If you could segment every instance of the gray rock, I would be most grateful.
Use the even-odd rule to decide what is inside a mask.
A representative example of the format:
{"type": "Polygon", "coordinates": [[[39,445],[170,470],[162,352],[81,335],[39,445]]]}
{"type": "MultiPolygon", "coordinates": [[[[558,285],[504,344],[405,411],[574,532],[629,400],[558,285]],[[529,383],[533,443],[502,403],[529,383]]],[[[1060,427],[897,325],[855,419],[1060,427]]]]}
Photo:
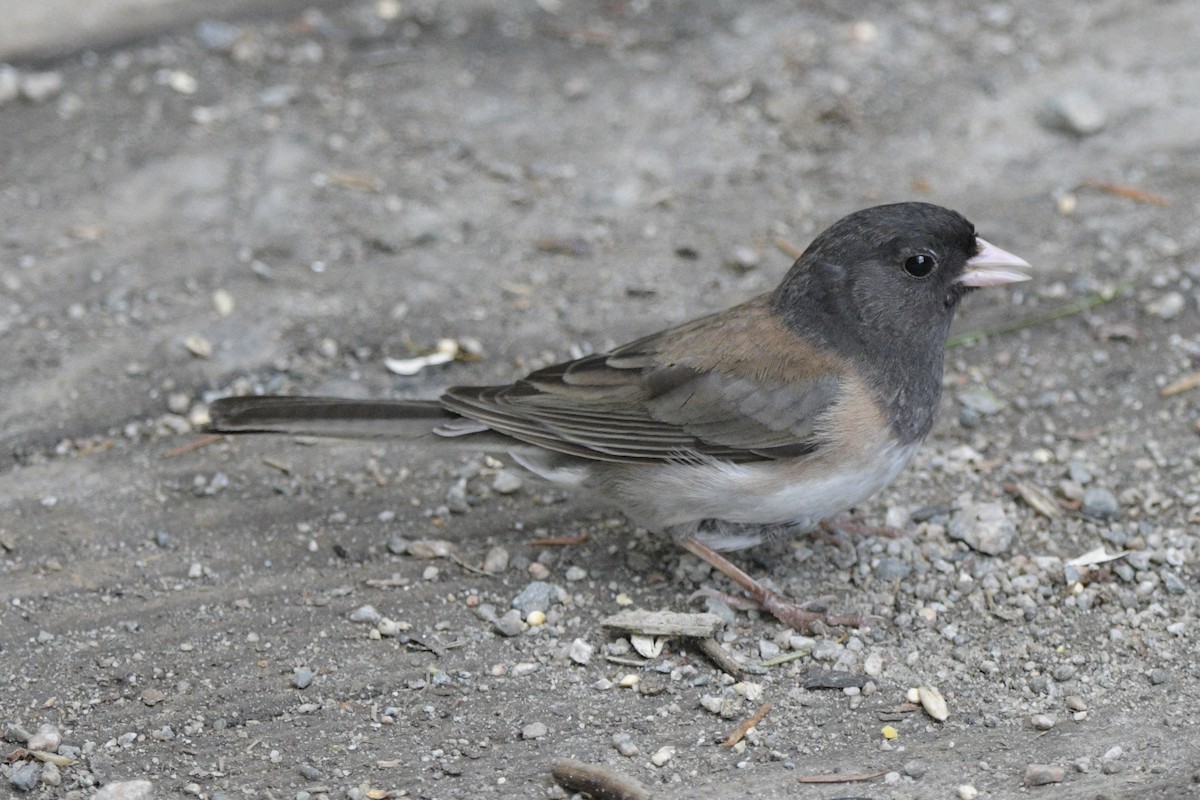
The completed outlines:
{"type": "Polygon", "coordinates": [[[307,667],[295,667],[293,677],[293,685],[298,689],[302,690],[307,688],[315,681],[316,674],[313,670],[307,667]]]}
{"type": "Polygon", "coordinates": [[[146,780],[132,780],[108,783],[93,796],[91,800],[153,800],[155,794],[153,784],[146,780]]]}
{"type": "Polygon", "coordinates": [[[563,601],[567,593],[559,586],[541,581],[532,581],[512,600],[512,607],[526,616],[533,611],[547,612],[553,604],[563,601]]]}
{"type": "Polygon", "coordinates": [[[983,416],[988,416],[1000,412],[1007,406],[1007,402],[999,398],[986,387],[979,386],[960,392],[959,401],[964,407],[983,416]]]}
{"type": "Polygon", "coordinates": [[[1107,116],[1095,99],[1083,91],[1074,90],[1060,93],[1048,99],[1043,106],[1040,115],[1040,122],[1048,128],[1083,136],[1095,134],[1104,128],[1107,122],[1107,116]]]}
{"type": "Polygon", "coordinates": [[[373,605],[367,604],[356,609],[350,613],[349,617],[351,621],[359,623],[366,623],[373,624],[378,622],[383,616],[373,605]]]}
{"type": "Polygon", "coordinates": [[[228,53],[242,36],[240,28],[226,22],[217,20],[203,20],[196,25],[195,32],[197,38],[205,49],[216,52],[228,53]]]}
{"type": "Polygon", "coordinates": [[[508,569],[510,558],[509,552],[503,546],[495,546],[490,548],[484,559],[483,566],[483,570],[490,574],[499,574],[504,572],[508,569]]]}
{"type": "Polygon", "coordinates": [[[545,737],[549,731],[547,726],[543,723],[539,722],[535,722],[527,725],[522,729],[522,738],[528,740],[533,740],[545,737]]]}
{"type": "Polygon", "coordinates": [[[10,65],[4,64],[0,64],[0,104],[6,103],[18,96],[20,88],[20,75],[18,71],[10,65]]]}
{"type": "Polygon", "coordinates": [[[905,578],[911,573],[912,569],[910,565],[898,559],[890,557],[883,557],[879,562],[875,569],[876,577],[881,580],[896,580],[905,578]]]}
{"type": "Polygon", "coordinates": [[[32,761],[23,763],[13,771],[9,778],[9,782],[13,789],[20,792],[29,792],[36,788],[40,781],[42,770],[40,762],[32,761]]]}
{"type": "Polygon", "coordinates": [[[27,100],[34,103],[42,103],[52,98],[62,90],[64,83],[62,72],[48,71],[49,72],[29,73],[20,77],[20,94],[27,100]]]}
{"type": "Polygon", "coordinates": [[[1090,483],[1093,479],[1092,473],[1083,463],[1076,461],[1071,461],[1068,465],[1068,476],[1070,480],[1082,486],[1090,483]]]}
{"type": "Polygon", "coordinates": [[[968,500],[960,502],[959,509],[951,520],[948,529],[948,535],[952,538],[963,542],[976,551],[991,555],[996,555],[1007,552],[1011,546],[1016,532],[1014,524],[1006,516],[1001,503],[993,502],[976,504],[968,500]]]}
{"type": "Polygon", "coordinates": [[[446,494],[445,503],[450,512],[458,514],[466,513],[470,507],[467,499],[466,480],[460,480],[451,487],[446,494]]]}
{"type": "Polygon", "coordinates": [[[506,495],[514,493],[521,489],[523,485],[523,480],[515,471],[509,470],[503,470],[496,474],[493,480],[491,488],[497,493],[502,495],[506,495]]]}
{"type": "Polygon", "coordinates": [[[523,621],[522,614],[518,609],[514,609],[507,612],[502,616],[494,620],[493,625],[496,631],[503,636],[508,637],[513,637],[521,634],[525,629],[525,624],[523,621]]]}
{"type": "Polygon", "coordinates": [[[1083,513],[1097,518],[1108,519],[1116,517],[1120,510],[1119,504],[1114,494],[1108,489],[1101,487],[1089,487],[1084,491],[1082,509],[1083,513]]]}

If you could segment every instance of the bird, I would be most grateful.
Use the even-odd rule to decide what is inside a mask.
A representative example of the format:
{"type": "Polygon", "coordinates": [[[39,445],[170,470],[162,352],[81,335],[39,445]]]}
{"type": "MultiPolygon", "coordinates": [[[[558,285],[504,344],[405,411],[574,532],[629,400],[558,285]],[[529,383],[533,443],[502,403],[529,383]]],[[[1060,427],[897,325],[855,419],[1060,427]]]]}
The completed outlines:
{"type": "Polygon", "coordinates": [[[399,437],[423,444],[450,443],[506,454],[523,468],[554,485],[593,492],[614,502],[634,524],[665,535],[739,584],[752,601],[794,629],[811,629],[816,619],[853,624],[790,601],[743,571],[722,553],[815,529],[821,522],[858,505],[892,482],[910,461],[933,426],[941,395],[944,353],[952,321],[963,297],[973,290],[1029,280],[1027,261],[984,240],[962,214],[925,202],[902,202],[861,209],[836,221],[812,240],[773,291],[614,348],[536,370],[507,385],[449,387],[437,399],[348,399],[296,396],[233,396],[211,402],[209,430],[221,434],[272,433],[360,438],[399,437]]]}

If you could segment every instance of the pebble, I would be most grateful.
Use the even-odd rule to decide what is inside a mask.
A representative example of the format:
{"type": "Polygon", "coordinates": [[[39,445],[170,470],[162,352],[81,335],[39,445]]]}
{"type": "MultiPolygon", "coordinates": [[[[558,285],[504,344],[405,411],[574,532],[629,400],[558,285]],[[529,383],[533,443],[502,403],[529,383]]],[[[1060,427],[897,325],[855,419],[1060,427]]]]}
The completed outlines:
{"type": "Polygon", "coordinates": [[[1052,729],[1055,725],[1055,720],[1052,716],[1044,714],[1039,714],[1031,716],[1031,723],[1035,729],[1042,731],[1047,731],[1052,729]]]}
{"type": "Polygon", "coordinates": [[[1088,711],[1088,706],[1084,699],[1075,695],[1070,695],[1065,698],[1065,703],[1068,709],[1075,712],[1088,711]]]}
{"type": "Polygon", "coordinates": [[[543,723],[539,722],[535,722],[527,725],[522,729],[522,738],[526,740],[535,740],[545,737],[549,731],[547,726],[543,723]]]}
{"type": "Polygon", "coordinates": [[[624,733],[619,733],[613,735],[613,742],[616,749],[620,755],[627,757],[632,757],[636,756],[640,753],[640,749],[632,740],[630,734],[624,733]]]}
{"type": "Polygon", "coordinates": [[[1043,106],[1040,116],[1042,124],[1048,128],[1083,136],[1095,134],[1105,127],[1107,120],[1104,110],[1092,96],[1085,92],[1077,90],[1072,90],[1057,94],[1049,98],[1043,106]]]}
{"type": "Polygon", "coordinates": [[[1114,494],[1108,489],[1101,487],[1090,487],[1084,490],[1082,505],[1083,514],[1103,519],[1109,519],[1117,516],[1120,510],[1120,506],[1114,494]]]}
{"type": "Polygon", "coordinates": [[[9,778],[10,785],[16,790],[22,792],[29,792],[36,788],[40,781],[42,770],[40,762],[33,761],[23,763],[12,772],[9,778]]]}
{"type": "Polygon", "coordinates": [[[864,672],[868,677],[877,678],[882,674],[883,668],[883,658],[881,654],[877,653],[870,653],[864,661],[864,672]]]}
{"type": "Polygon", "coordinates": [[[499,472],[495,475],[491,485],[492,490],[501,495],[506,495],[514,493],[520,490],[523,485],[523,480],[515,471],[506,469],[499,472]]]}
{"type": "Polygon", "coordinates": [[[493,626],[497,632],[506,637],[513,637],[521,634],[526,628],[521,611],[517,609],[512,609],[494,621],[493,626]]]}
{"type": "Polygon", "coordinates": [[[949,713],[947,703],[939,691],[931,686],[922,686],[917,689],[918,701],[929,716],[937,721],[942,722],[948,719],[949,713]]]}
{"type": "Polygon", "coordinates": [[[90,800],[153,800],[155,793],[153,785],[149,780],[132,780],[108,783],[93,796],[90,800]]]}
{"type": "Polygon", "coordinates": [[[925,760],[915,759],[903,764],[903,773],[914,779],[919,779],[925,775],[928,769],[928,764],[925,760]]]}
{"type": "Polygon", "coordinates": [[[972,785],[966,784],[958,786],[957,793],[960,800],[976,800],[979,795],[978,789],[972,785]]]}
{"type": "Polygon", "coordinates": [[[21,76],[19,89],[22,97],[31,102],[37,104],[45,102],[60,93],[64,85],[64,79],[61,72],[49,71],[43,72],[29,73],[21,76]]]}
{"type": "Polygon", "coordinates": [[[46,785],[56,787],[61,785],[62,779],[61,771],[57,765],[52,762],[44,762],[41,778],[41,782],[46,785]]]}
{"type": "Polygon", "coordinates": [[[565,573],[566,580],[570,582],[577,582],[586,579],[588,574],[586,569],[573,565],[568,567],[565,573]]]}
{"type": "Polygon", "coordinates": [[[532,581],[514,598],[511,604],[513,608],[519,610],[524,617],[533,611],[547,612],[553,604],[563,601],[567,593],[559,586],[541,581],[532,581]]]}
{"type": "Polygon", "coordinates": [[[1147,313],[1164,320],[1172,320],[1185,310],[1186,300],[1181,293],[1172,291],[1166,293],[1146,304],[1145,308],[1147,313]]]}
{"type": "Polygon", "coordinates": [[[349,618],[352,622],[361,623],[374,624],[378,622],[382,619],[382,615],[373,605],[367,604],[356,609],[350,613],[349,618]]]}
{"type": "Polygon", "coordinates": [[[5,725],[4,736],[4,740],[13,743],[23,744],[28,742],[32,735],[20,725],[16,723],[9,723],[5,725]]]}
{"type": "Polygon", "coordinates": [[[229,23],[217,20],[205,20],[198,23],[195,28],[195,34],[200,43],[205,49],[216,52],[227,53],[242,36],[241,29],[229,23]]]}
{"type": "Polygon", "coordinates": [[[390,638],[395,637],[411,629],[411,624],[403,622],[398,622],[386,617],[382,617],[376,625],[376,629],[379,633],[381,637],[390,638]]]}
{"type": "Polygon", "coordinates": [[[495,546],[490,548],[485,557],[483,563],[483,570],[491,574],[500,574],[504,572],[508,569],[510,561],[510,556],[508,550],[501,546],[495,546]]]}
{"type": "Polygon", "coordinates": [[[730,259],[730,265],[735,270],[739,272],[748,272],[758,267],[761,260],[759,253],[753,248],[746,246],[739,246],[734,249],[730,259]]]}
{"type": "Polygon", "coordinates": [[[888,581],[905,579],[912,571],[912,567],[908,564],[898,559],[889,557],[885,557],[880,559],[875,568],[875,574],[878,579],[888,581]]]}
{"type": "Polygon", "coordinates": [[[466,480],[460,480],[449,489],[445,497],[445,504],[450,512],[458,514],[463,514],[468,512],[470,508],[467,497],[466,484],[466,480]]]}
{"type": "Polygon", "coordinates": [[[20,89],[20,73],[13,67],[6,64],[0,64],[0,106],[18,96],[20,89]]]}
{"type": "Polygon", "coordinates": [[[667,764],[674,756],[676,752],[676,747],[668,745],[661,748],[652,755],[650,760],[653,765],[657,767],[661,767],[667,764]]]}
{"type": "Polygon", "coordinates": [[[965,543],[974,550],[989,555],[999,555],[1007,552],[1011,546],[1016,534],[1015,526],[1006,516],[1002,504],[998,502],[975,503],[965,498],[960,498],[959,509],[951,520],[947,532],[950,537],[965,543]]]}
{"type": "Polygon", "coordinates": [[[571,660],[576,663],[582,665],[586,665],[590,662],[594,652],[594,647],[590,644],[581,638],[576,638],[572,643],[568,653],[571,660]]]}
{"type": "Polygon", "coordinates": [[[302,690],[307,688],[315,681],[316,674],[313,670],[307,667],[296,667],[293,672],[293,685],[298,689],[302,690]]]}
{"type": "Polygon", "coordinates": [[[29,737],[26,747],[30,750],[50,752],[57,752],[61,742],[61,735],[55,726],[47,723],[40,726],[35,734],[29,737]]]}
{"type": "Polygon", "coordinates": [[[1065,778],[1065,769],[1058,766],[1035,764],[1029,764],[1026,769],[1023,782],[1028,786],[1037,786],[1062,782],[1065,778]]]}

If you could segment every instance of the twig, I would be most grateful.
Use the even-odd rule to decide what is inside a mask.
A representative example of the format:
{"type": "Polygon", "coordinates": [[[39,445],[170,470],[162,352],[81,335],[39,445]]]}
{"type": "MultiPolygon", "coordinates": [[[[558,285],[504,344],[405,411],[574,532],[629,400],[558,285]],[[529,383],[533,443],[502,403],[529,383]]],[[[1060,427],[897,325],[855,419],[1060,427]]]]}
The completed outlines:
{"type": "Polygon", "coordinates": [[[604,627],[630,633],[651,636],[679,636],[699,638],[711,638],[723,624],[721,618],[714,614],[706,613],[684,613],[664,611],[626,610],[610,616],[601,621],[604,627]]]}
{"type": "Polygon", "coordinates": [[[1045,313],[1033,315],[997,326],[991,329],[971,331],[951,337],[947,343],[947,349],[969,344],[991,336],[1014,332],[1039,326],[1060,319],[1080,314],[1124,296],[1132,287],[1132,283],[1125,283],[1114,288],[1111,292],[1098,293],[1045,313]]]}
{"type": "Polygon", "coordinates": [[[886,775],[891,770],[880,770],[880,771],[869,773],[857,773],[801,776],[797,779],[802,783],[815,784],[820,784],[850,782],[858,782],[872,780],[886,775]]]}
{"type": "Polygon", "coordinates": [[[1163,387],[1160,391],[1161,397],[1166,398],[1200,387],[1200,372],[1194,372],[1163,387]]]}
{"type": "Polygon", "coordinates": [[[798,259],[804,251],[786,239],[777,236],[774,241],[775,246],[788,256],[794,259],[798,259]]]}
{"type": "Polygon", "coordinates": [[[810,652],[801,650],[788,653],[760,662],[759,666],[766,668],[778,666],[804,657],[810,655],[810,652]]]}
{"type": "Polygon", "coordinates": [[[741,741],[750,729],[754,727],[762,721],[772,708],[772,703],[768,702],[762,705],[749,717],[737,726],[737,727],[721,745],[720,747],[731,748],[741,741]]]}
{"type": "Polygon", "coordinates": [[[636,779],[619,774],[603,765],[589,764],[572,759],[559,759],[552,764],[552,774],[557,783],[566,790],[585,794],[594,800],[651,800],[651,793],[636,779]]]}
{"type": "Polygon", "coordinates": [[[717,668],[736,679],[741,680],[745,675],[745,669],[723,650],[715,639],[709,638],[690,639],[700,652],[708,658],[717,668]]]}
{"type": "Polygon", "coordinates": [[[198,439],[172,449],[165,453],[163,457],[170,458],[177,457],[207,446],[221,440],[223,437],[219,434],[208,434],[198,439]]]}
{"type": "Polygon", "coordinates": [[[575,535],[541,538],[528,541],[526,545],[531,547],[554,546],[567,546],[585,543],[589,538],[589,534],[585,533],[575,535]]]}
{"type": "Polygon", "coordinates": [[[1084,181],[1081,186],[1105,192],[1138,202],[1161,206],[1170,206],[1170,199],[1164,196],[1143,190],[1136,187],[1105,181],[1090,179],[1084,181]]]}

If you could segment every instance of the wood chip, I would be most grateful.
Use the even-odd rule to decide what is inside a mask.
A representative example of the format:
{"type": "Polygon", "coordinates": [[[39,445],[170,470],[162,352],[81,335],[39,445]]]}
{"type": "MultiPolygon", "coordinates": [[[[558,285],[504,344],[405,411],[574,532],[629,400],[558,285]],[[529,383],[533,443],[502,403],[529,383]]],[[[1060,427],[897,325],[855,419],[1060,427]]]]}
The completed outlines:
{"type": "Polygon", "coordinates": [[[1024,502],[1037,512],[1049,519],[1056,519],[1062,515],[1062,509],[1059,503],[1046,490],[1026,481],[1017,481],[1014,485],[1014,489],[1024,502]]]}
{"type": "Polygon", "coordinates": [[[719,669],[737,680],[741,680],[745,675],[745,669],[727,653],[723,650],[717,641],[712,638],[699,638],[691,640],[698,650],[704,655],[719,669]]]}
{"type": "Polygon", "coordinates": [[[762,705],[749,717],[741,723],[737,727],[721,745],[721,747],[730,748],[734,746],[745,737],[748,731],[758,725],[766,716],[772,708],[772,703],[768,702],[762,705]]]}
{"type": "Polygon", "coordinates": [[[570,792],[578,792],[586,795],[594,800],[650,800],[652,795],[640,782],[633,778],[622,775],[602,765],[590,764],[572,759],[559,759],[552,764],[552,775],[559,785],[570,792]]]}
{"type": "Polygon", "coordinates": [[[709,613],[683,613],[664,611],[653,612],[638,609],[623,611],[605,618],[601,623],[605,627],[630,633],[651,636],[679,636],[697,638],[711,638],[723,625],[720,617],[709,613]]]}

